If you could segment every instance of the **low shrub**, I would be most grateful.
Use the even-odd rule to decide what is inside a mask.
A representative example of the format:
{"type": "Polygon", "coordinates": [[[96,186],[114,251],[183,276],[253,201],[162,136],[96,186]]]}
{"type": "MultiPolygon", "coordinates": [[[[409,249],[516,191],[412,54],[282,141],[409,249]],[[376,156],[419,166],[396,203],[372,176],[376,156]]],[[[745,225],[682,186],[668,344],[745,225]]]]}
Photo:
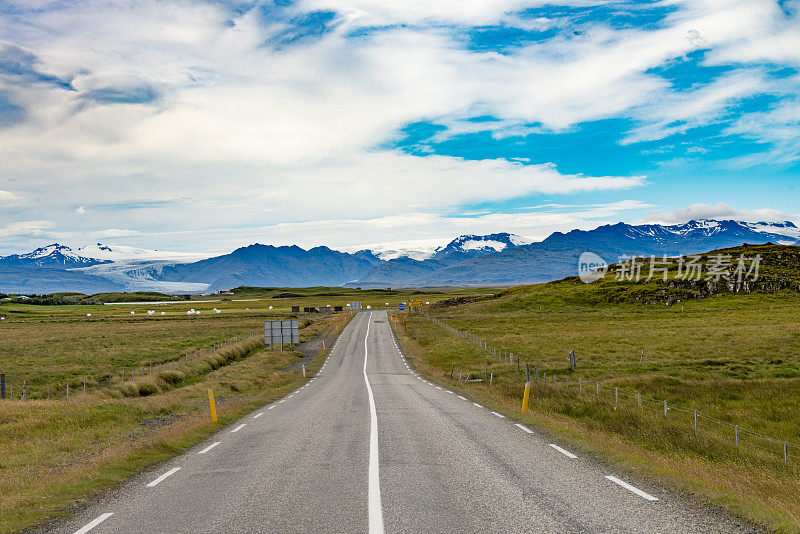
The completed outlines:
{"type": "Polygon", "coordinates": [[[155,394],[159,392],[157,385],[153,382],[144,382],[139,384],[138,390],[140,396],[147,396],[155,394]]]}
{"type": "Polygon", "coordinates": [[[139,389],[136,384],[128,382],[124,384],[119,388],[121,393],[124,397],[139,397],[139,389]]]}
{"type": "Polygon", "coordinates": [[[169,370],[161,373],[160,375],[160,379],[170,386],[177,386],[184,380],[185,376],[182,372],[175,370],[169,370]]]}

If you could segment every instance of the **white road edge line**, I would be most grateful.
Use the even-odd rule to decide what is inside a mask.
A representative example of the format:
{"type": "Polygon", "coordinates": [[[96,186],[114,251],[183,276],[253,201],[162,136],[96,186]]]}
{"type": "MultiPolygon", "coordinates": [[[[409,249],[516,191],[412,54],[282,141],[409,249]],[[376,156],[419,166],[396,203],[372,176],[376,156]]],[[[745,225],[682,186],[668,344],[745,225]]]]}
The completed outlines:
{"type": "Polygon", "coordinates": [[[643,498],[649,501],[658,501],[659,499],[629,484],[613,476],[605,476],[605,478],[634,493],[643,498]]]}
{"type": "Polygon", "coordinates": [[[472,404],[477,407],[479,408],[483,408],[483,406],[477,403],[473,402],[472,404]]]}
{"type": "Polygon", "coordinates": [[[146,485],[148,487],[154,487],[165,479],[181,469],[180,467],[176,467],[171,469],[154,480],[146,485]]]}
{"type": "Polygon", "coordinates": [[[98,525],[114,514],[112,513],[104,513],[99,516],[95,519],[78,530],[73,534],[85,534],[98,525]]]}
{"type": "Polygon", "coordinates": [[[555,444],[549,444],[549,446],[564,455],[572,459],[576,459],[577,457],[576,455],[566,450],[555,444]]]}
{"type": "Polygon", "coordinates": [[[274,405],[270,406],[266,409],[270,410],[274,408],[276,406],[274,405]]]}
{"type": "Polygon", "coordinates": [[[527,427],[521,424],[518,423],[514,425],[529,434],[533,434],[534,432],[527,427]]]}
{"type": "Polygon", "coordinates": [[[246,426],[247,425],[243,423],[236,427],[235,429],[231,430],[231,433],[235,433],[242,429],[242,428],[246,426]]]}
{"type": "Polygon", "coordinates": [[[197,453],[199,454],[204,454],[206,453],[221,443],[222,442],[217,441],[208,446],[202,450],[197,453]]]}
{"type": "Polygon", "coordinates": [[[368,395],[370,410],[370,433],[368,479],[368,534],[384,534],[379,474],[379,457],[378,434],[376,404],[368,378],[367,371],[368,349],[367,345],[372,311],[368,317],[367,329],[364,341],[365,355],[364,359],[363,374],[368,395]]]}
{"type": "Polygon", "coordinates": [[[467,400],[466,398],[460,395],[458,395],[458,399],[459,398],[462,400],[467,400]]]}
{"type": "Polygon", "coordinates": [[[254,418],[252,419],[256,419],[260,417],[265,413],[263,412],[261,412],[259,413],[252,417],[254,418]]]}
{"type": "Polygon", "coordinates": [[[491,412],[492,414],[500,418],[505,418],[505,416],[496,412],[492,411],[491,412]]]}

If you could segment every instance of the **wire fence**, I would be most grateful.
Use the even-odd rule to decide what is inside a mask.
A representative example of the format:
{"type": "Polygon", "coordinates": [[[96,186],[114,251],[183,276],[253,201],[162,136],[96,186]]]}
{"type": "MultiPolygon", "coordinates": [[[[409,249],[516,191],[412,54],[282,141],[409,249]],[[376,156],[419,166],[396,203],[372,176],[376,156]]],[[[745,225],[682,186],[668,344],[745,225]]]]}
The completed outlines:
{"type": "Polygon", "coordinates": [[[598,380],[589,380],[579,377],[539,375],[538,368],[534,367],[532,377],[530,370],[531,362],[523,362],[517,353],[506,352],[499,348],[492,346],[487,340],[473,334],[455,328],[421,310],[422,315],[435,324],[452,334],[467,340],[486,351],[488,355],[511,366],[516,365],[517,370],[527,374],[527,379],[534,384],[589,399],[593,398],[599,402],[613,403],[615,407],[631,409],[651,414],[655,421],[668,421],[694,431],[696,435],[712,436],[739,447],[750,447],[782,457],[785,464],[796,463],[800,458],[800,444],[778,439],[744,428],[739,425],[716,418],[694,409],[644,395],[640,392],[608,385],[598,380]]]}
{"type": "Polygon", "coordinates": [[[263,336],[263,329],[257,331],[239,335],[228,339],[216,342],[186,354],[162,361],[141,364],[134,367],[127,367],[111,372],[106,372],[96,375],[87,375],[66,380],[62,383],[57,385],[39,385],[35,388],[30,387],[26,380],[17,381],[17,389],[4,373],[0,373],[0,400],[7,399],[29,400],[38,399],[63,398],[67,400],[71,397],[86,395],[87,392],[117,388],[138,378],[158,378],[168,371],[179,370],[188,364],[215,353],[222,349],[248,340],[258,336],[263,336]]]}

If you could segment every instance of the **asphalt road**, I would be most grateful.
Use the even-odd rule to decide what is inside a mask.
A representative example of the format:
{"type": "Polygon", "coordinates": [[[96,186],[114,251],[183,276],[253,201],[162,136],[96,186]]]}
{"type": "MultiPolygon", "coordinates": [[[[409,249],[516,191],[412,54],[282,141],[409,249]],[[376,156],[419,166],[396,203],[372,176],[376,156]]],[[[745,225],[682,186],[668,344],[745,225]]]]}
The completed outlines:
{"type": "Polygon", "coordinates": [[[177,533],[182,532],[626,532],[752,532],[748,525],[661,488],[614,472],[592,460],[571,453],[539,433],[518,425],[455,393],[420,378],[407,367],[389,327],[385,311],[361,312],[340,335],[320,373],[305,386],[275,403],[262,407],[172,460],[135,477],[55,530],[59,532],[177,533]]]}

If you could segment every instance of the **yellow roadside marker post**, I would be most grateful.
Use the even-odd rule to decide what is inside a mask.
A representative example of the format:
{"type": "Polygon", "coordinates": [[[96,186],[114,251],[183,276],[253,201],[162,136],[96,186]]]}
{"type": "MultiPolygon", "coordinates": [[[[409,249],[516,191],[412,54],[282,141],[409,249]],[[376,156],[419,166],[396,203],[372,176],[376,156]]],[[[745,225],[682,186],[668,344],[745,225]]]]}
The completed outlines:
{"type": "Polygon", "coordinates": [[[527,382],[525,386],[522,404],[522,413],[527,413],[528,409],[529,400],[530,392],[530,386],[531,386],[530,382],[527,382]]]}
{"type": "Polygon", "coordinates": [[[326,349],[325,342],[323,339],[322,344],[323,350],[325,350],[326,349]]]}
{"type": "Polygon", "coordinates": [[[208,396],[210,404],[210,406],[212,421],[216,423],[218,420],[217,415],[213,390],[209,389],[208,390],[208,396]]]}

